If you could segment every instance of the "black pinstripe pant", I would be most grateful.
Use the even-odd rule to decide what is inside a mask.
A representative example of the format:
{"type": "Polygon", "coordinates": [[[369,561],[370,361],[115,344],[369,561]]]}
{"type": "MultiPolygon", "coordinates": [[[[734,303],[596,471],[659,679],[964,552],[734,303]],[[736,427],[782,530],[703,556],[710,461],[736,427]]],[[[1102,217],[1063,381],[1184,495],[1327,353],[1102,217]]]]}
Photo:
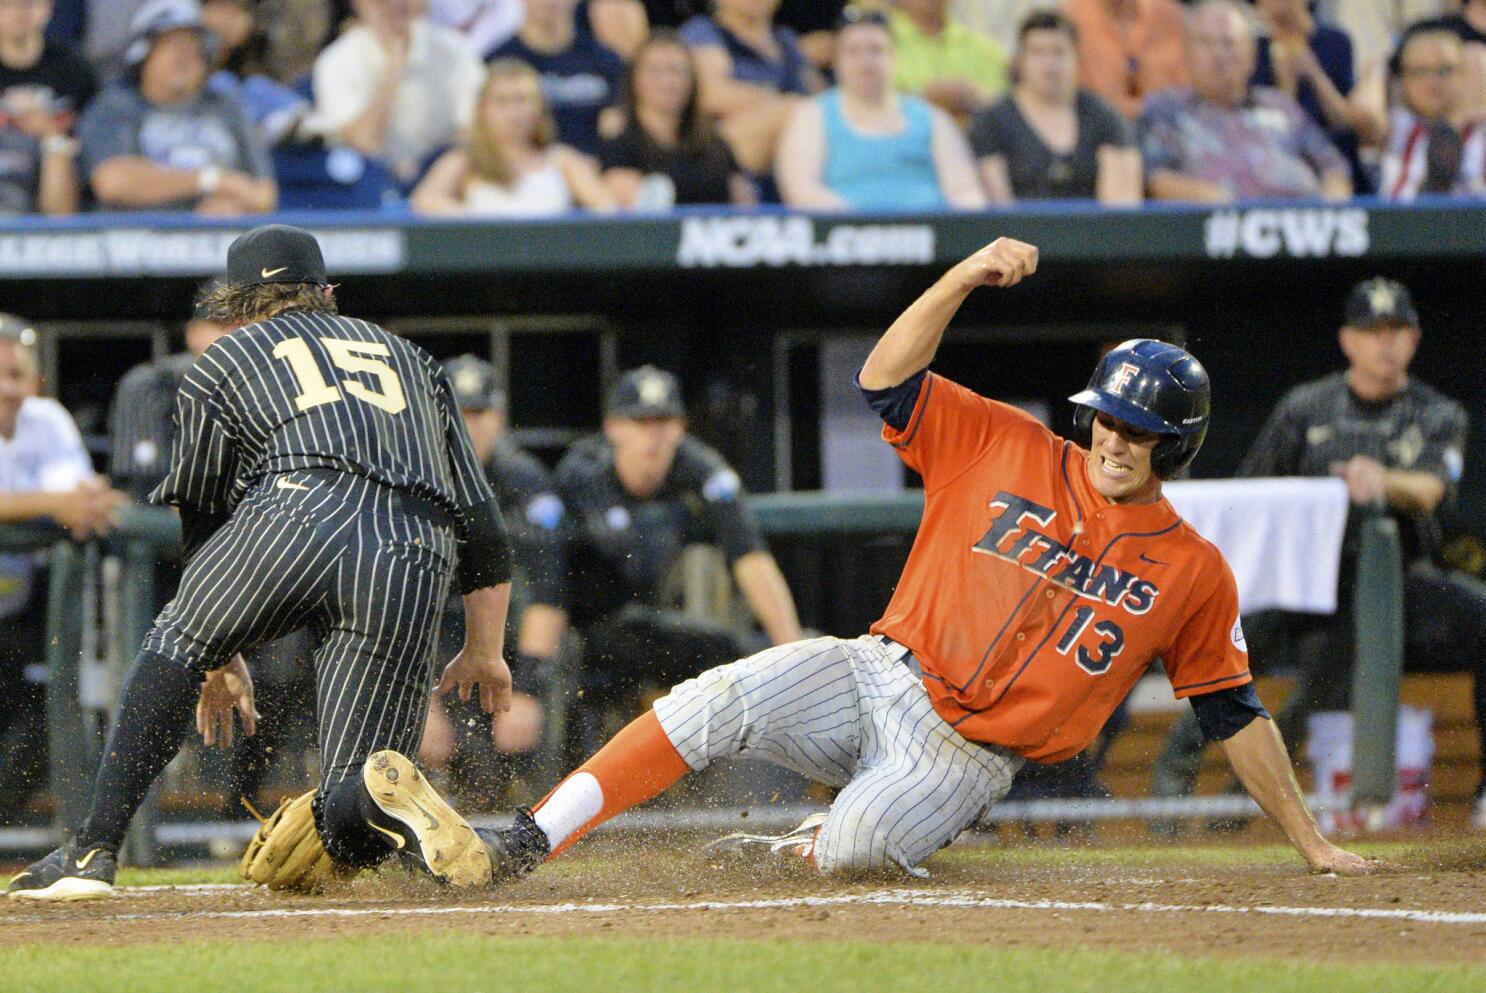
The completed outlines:
{"type": "Polygon", "coordinates": [[[189,562],[176,597],[161,612],[143,647],[201,674],[226,662],[235,653],[300,629],[309,630],[315,662],[322,792],[342,780],[357,776],[367,755],[384,748],[414,753],[422,734],[432,682],[431,661],[455,559],[455,539],[449,525],[399,493],[354,476],[306,470],[268,478],[249,494],[227,523],[189,562]]]}

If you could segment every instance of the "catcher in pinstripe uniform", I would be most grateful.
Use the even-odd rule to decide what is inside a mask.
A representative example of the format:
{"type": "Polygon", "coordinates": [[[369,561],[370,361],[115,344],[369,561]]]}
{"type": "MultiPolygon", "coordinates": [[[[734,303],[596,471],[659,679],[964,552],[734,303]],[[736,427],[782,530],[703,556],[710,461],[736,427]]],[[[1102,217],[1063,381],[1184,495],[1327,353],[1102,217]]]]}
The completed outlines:
{"type": "Polygon", "coordinates": [[[17,875],[8,886],[10,898],[46,901],[89,899],[110,894],[122,837],[147,790],[182,745],[194,706],[202,731],[253,713],[251,679],[236,653],[302,629],[314,647],[322,775],[318,789],[286,804],[265,824],[243,860],[245,875],[275,887],[313,888],[333,876],[400,856],[449,884],[485,884],[492,877],[489,852],[464,819],[443,801],[408,759],[420,741],[431,692],[474,693],[492,713],[509,707],[511,677],[502,656],[512,554],[500,510],[476,457],[446,374],[426,352],[372,324],[338,315],[318,243],[300,229],[273,224],[244,234],[228,249],[227,284],[210,299],[217,319],[237,329],[208,349],[186,376],[177,399],[171,469],[150,499],[180,508],[186,565],[179,590],[156,620],[128,674],[95,783],[90,813],[66,844],[17,875]],[[435,689],[432,664],[438,625],[452,581],[465,599],[466,641],[435,689]]]}

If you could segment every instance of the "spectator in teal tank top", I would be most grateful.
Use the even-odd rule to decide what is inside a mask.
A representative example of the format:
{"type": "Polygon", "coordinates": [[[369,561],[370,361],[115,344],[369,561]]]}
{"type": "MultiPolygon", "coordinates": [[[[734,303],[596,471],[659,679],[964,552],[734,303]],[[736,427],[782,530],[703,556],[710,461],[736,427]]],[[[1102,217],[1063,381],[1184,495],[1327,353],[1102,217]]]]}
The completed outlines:
{"type": "Polygon", "coordinates": [[[811,210],[928,211],[981,208],[986,202],[966,139],[951,119],[922,99],[895,91],[895,46],[885,18],[878,13],[848,7],[838,30],[835,60],[836,87],[799,105],[784,131],[775,173],[785,203],[811,210]]]}

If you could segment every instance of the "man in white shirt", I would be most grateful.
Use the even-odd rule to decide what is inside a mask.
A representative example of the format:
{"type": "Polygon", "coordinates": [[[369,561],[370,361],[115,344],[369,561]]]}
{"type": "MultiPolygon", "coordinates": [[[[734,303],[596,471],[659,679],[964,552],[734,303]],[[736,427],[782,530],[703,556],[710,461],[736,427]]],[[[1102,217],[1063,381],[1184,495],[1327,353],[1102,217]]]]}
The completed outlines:
{"type": "Polygon", "coordinates": [[[485,68],[456,31],[430,22],[421,12],[424,5],[416,0],[353,0],[359,23],[322,51],[313,68],[315,107],[309,126],[327,138],[381,161],[404,183],[416,179],[424,163],[434,153],[452,143],[469,123],[485,68]]]}
{"type": "MultiPolygon", "coordinates": [[[[35,352],[35,333],[22,319],[0,314],[0,524],[51,518],[67,527],[79,539],[108,532],[127,497],[96,477],[76,426],[68,412],[54,400],[37,396],[41,381],[35,352]]],[[[0,553],[0,753],[7,757],[0,765],[0,822],[18,810],[43,778],[46,766],[45,731],[45,610],[36,555],[0,553]]]]}

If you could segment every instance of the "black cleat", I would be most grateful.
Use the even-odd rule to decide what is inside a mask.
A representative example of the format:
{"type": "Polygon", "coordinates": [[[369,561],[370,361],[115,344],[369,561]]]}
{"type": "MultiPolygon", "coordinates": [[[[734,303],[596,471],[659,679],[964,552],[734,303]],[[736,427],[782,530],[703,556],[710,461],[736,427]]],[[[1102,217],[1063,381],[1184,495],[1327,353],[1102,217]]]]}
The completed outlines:
{"type": "Polygon", "coordinates": [[[475,829],[488,851],[494,879],[499,880],[513,878],[528,874],[546,859],[550,853],[550,843],[546,835],[536,823],[530,808],[522,807],[516,810],[512,827],[501,829],[475,829]]]}
{"type": "Polygon", "coordinates": [[[94,846],[82,851],[71,841],[11,878],[6,894],[10,899],[44,902],[70,902],[105,898],[112,895],[117,868],[115,854],[102,847],[94,846]]]}
{"type": "Polygon", "coordinates": [[[492,882],[492,868],[487,849],[470,825],[432,788],[410,760],[395,751],[384,750],[369,756],[363,767],[363,781],[369,802],[367,824],[384,835],[401,857],[443,882],[459,887],[487,886],[492,882]]]}

